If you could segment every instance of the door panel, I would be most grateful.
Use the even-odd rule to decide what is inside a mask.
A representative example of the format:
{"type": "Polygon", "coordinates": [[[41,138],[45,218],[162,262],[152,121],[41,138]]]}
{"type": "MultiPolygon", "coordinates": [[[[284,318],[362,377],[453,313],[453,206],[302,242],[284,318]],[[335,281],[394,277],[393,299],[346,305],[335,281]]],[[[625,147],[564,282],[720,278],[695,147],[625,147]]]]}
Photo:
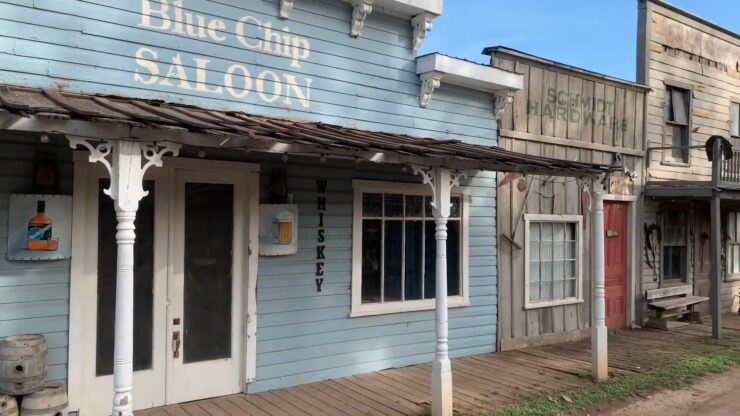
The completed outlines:
{"type": "MultiPolygon", "coordinates": [[[[694,216],[695,220],[693,244],[695,244],[694,251],[694,295],[706,297],[710,297],[710,257],[710,216],[708,206],[697,204],[695,208],[695,212],[694,216]]],[[[710,315],[710,302],[703,302],[695,306],[695,311],[697,311],[702,315],[710,315]]]]}
{"type": "MultiPolygon", "coordinates": [[[[133,366],[135,371],[151,369],[153,364],[153,322],[154,300],[154,258],[155,186],[153,181],[144,181],[144,188],[150,194],[141,200],[135,221],[136,237],[134,249],[134,353],[133,366]]],[[[98,195],[98,262],[96,360],[96,375],[100,376],[113,374],[114,332],[116,297],[116,272],[117,256],[116,231],[117,223],[113,200],[102,192],[109,187],[110,180],[101,178],[98,195]]]]}
{"type": "Polygon", "coordinates": [[[168,294],[169,298],[168,321],[169,328],[167,400],[168,404],[232,394],[241,391],[240,380],[241,345],[242,286],[245,232],[245,180],[238,175],[219,172],[197,171],[180,171],[176,173],[173,223],[170,244],[172,262],[168,294]]]}
{"type": "Polygon", "coordinates": [[[183,362],[188,363],[206,361],[231,357],[232,285],[233,197],[233,185],[213,184],[185,183],[185,240],[183,342],[183,362]]]}
{"type": "Polygon", "coordinates": [[[606,326],[611,329],[617,329],[626,327],[626,308],[628,264],[627,247],[628,230],[627,225],[628,215],[627,217],[628,207],[626,203],[605,201],[604,205],[605,227],[605,279],[606,301],[606,326]]]}
{"type": "MultiPolygon", "coordinates": [[[[84,336],[82,342],[83,357],[90,357],[82,362],[82,399],[80,405],[80,415],[109,415],[112,407],[116,276],[117,248],[115,237],[117,222],[112,200],[101,191],[108,186],[107,172],[100,169],[92,169],[86,183],[87,196],[84,210],[92,220],[85,234],[85,260],[87,273],[74,277],[85,280],[85,293],[77,297],[88,312],[84,317],[82,325],[84,336]]],[[[134,272],[134,362],[135,410],[165,405],[165,339],[167,245],[156,245],[154,241],[166,241],[168,233],[168,196],[163,185],[164,179],[160,171],[152,170],[144,182],[144,187],[150,194],[141,200],[135,223],[136,233],[134,272]]]]}
{"type": "MultiPolygon", "coordinates": [[[[143,186],[149,193],[140,203],[135,223],[136,231],[134,274],[134,405],[136,410],[241,392],[243,345],[243,284],[249,252],[247,241],[247,176],[242,172],[162,168],[150,170],[143,186]],[[172,340],[175,333],[179,333],[179,345],[172,340]]],[[[85,230],[85,273],[75,278],[84,280],[83,293],[75,295],[88,312],[83,320],[82,356],[91,358],[83,360],[80,411],[84,415],[110,415],[113,389],[113,364],[117,246],[115,239],[117,222],[112,200],[101,191],[108,183],[107,172],[94,167],[86,181],[85,211],[88,216],[95,219],[85,230]]]]}

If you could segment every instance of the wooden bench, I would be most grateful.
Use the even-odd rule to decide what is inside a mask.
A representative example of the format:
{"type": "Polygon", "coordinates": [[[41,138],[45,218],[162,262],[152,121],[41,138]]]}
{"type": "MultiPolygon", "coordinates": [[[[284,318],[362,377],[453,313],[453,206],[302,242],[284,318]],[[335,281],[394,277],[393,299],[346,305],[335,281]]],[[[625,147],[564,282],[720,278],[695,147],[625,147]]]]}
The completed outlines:
{"type": "Polygon", "coordinates": [[[710,299],[706,297],[693,296],[693,288],[689,285],[683,285],[645,291],[645,295],[648,302],[648,308],[654,311],[655,315],[650,317],[647,326],[665,330],[688,324],[687,322],[702,323],[699,313],[694,311],[694,307],[699,304],[710,299]],[[672,318],[681,318],[681,322],[675,319],[672,318]]]}

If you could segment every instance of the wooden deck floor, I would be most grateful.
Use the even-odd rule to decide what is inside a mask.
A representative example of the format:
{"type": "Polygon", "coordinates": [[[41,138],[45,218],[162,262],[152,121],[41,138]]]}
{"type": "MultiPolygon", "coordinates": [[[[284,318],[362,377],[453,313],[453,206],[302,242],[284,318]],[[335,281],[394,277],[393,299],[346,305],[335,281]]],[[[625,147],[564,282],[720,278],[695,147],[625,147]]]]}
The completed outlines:
{"type": "MultiPolygon", "coordinates": [[[[136,416],[256,416],[373,415],[415,415],[425,410],[430,400],[430,363],[313,383],[251,395],[235,395],[136,412],[136,416]]],[[[520,350],[472,356],[454,359],[452,364],[455,410],[464,413],[475,413],[487,409],[491,409],[526,398],[591,383],[590,378],[590,340],[520,350]]],[[[725,338],[719,342],[708,339],[712,329],[709,323],[698,325],[694,324],[668,332],[653,330],[626,330],[611,334],[609,338],[610,372],[614,374],[642,372],[680,357],[731,348],[740,350],[740,316],[727,314],[723,320],[725,338]]]]}

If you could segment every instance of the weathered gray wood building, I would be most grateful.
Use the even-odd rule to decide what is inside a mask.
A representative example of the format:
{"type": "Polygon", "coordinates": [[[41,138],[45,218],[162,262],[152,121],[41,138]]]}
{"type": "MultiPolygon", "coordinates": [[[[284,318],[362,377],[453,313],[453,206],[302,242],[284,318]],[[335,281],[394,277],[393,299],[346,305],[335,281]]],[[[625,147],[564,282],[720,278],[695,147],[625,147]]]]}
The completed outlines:
{"type": "MultiPolygon", "coordinates": [[[[644,153],[644,110],[648,87],[536,57],[504,47],[491,47],[483,51],[490,55],[492,66],[524,74],[524,88],[513,95],[513,105],[507,106],[500,118],[500,145],[509,150],[573,161],[585,161],[622,166],[609,177],[609,192],[605,198],[606,244],[606,305],[607,327],[622,328],[636,323],[635,302],[638,293],[640,245],[634,230],[638,228],[642,193],[644,153]]],[[[497,223],[499,239],[498,250],[499,292],[499,342],[502,350],[587,337],[590,323],[592,276],[590,244],[591,206],[586,183],[581,179],[540,176],[525,177],[499,174],[497,223]]]]}
{"type": "MultiPolygon", "coordinates": [[[[706,144],[711,137],[717,135],[728,139],[732,147],[740,143],[740,35],[661,1],[641,0],[639,4],[637,80],[652,87],[647,99],[646,128],[646,179],[644,212],[642,290],[686,285],[694,295],[710,297],[712,264],[718,265],[716,272],[721,310],[725,312],[735,307],[734,296],[740,287],[740,236],[738,229],[740,186],[738,151],[710,161],[706,144]]],[[[704,302],[701,311],[707,314],[710,304],[704,302]]]]}

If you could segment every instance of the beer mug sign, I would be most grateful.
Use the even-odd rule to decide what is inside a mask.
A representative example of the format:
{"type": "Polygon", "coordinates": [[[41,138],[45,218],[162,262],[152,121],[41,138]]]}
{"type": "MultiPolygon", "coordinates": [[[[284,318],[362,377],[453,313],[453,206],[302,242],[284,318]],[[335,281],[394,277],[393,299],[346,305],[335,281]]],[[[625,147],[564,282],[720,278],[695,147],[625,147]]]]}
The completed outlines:
{"type": "Polygon", "coordinates": [[[259,236],[259,256],[282,256],[295,254],[298,250],[298,206],[294,204],[261,204],[260,209],[259,236]]]}
{"type": "Polygon", "coordinates": [[[294,216],[292,212],[288,211],[281,211],[276,217],[272,224],[272,229],[273,237],[281,244],[291,244],[293,239],[293,228],[294,216]]]}

